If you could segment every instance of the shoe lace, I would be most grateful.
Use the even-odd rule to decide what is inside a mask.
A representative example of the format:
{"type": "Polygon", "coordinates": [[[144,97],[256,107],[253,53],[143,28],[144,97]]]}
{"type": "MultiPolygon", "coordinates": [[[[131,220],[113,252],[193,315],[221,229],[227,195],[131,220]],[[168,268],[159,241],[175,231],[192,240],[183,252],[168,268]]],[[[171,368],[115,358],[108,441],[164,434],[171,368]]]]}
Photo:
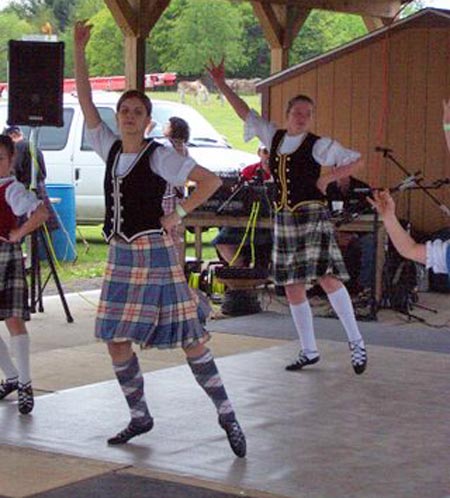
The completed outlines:
{"type": "Polygon", "coordinates": [[[19,405],[26,406],[31,406],[33,402],[33,395],[31,386],[26,386],[28,387],[20,388],[18,391],[18,399],[19,405]]]}
{"type": "Polygon", "coordinates": [[[360,344],[352,344],[351,347],[351,352],[352,362],[357,365],[364,363],[366,360],[366,351],[364,347],[359,345],[360,344]]]}
{"type": "Polygon", "coordinates": [[[308,363],[310,360],[307,356],[303,351],[300,351],[298,357],[296,361],[296,364],[304,365],[308,363]]]}
{"type": "Polygon", "coordinates": [[[230,439],[230,441],[232,441],[234,445],[238,445],[244,442],[244,435],[238,423],[236,422],[232,422],[228,424],[227,425],[227,433],[230,439]]]}

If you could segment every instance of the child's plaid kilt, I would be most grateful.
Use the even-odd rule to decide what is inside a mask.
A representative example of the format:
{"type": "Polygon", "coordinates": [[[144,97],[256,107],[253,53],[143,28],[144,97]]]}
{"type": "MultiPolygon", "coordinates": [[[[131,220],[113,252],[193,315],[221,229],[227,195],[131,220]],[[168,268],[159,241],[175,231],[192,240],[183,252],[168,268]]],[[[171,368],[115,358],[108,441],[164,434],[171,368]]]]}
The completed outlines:
{"type": "Polygon", "coordinates": [[[210,309],[206,310],[196,294],[188,286],[182,268],[177,262],[172,240],[166,235],[156,233],[141,237],[129,244],[117,238],[111,240],[107,265],[98,308],[95,333],[96,337],[106,342],[129,340],[139,344],[144,348],[155,347],[163,349],[181,346],[185,347],[206,342],[210,336],[203,326],[210,309]]]}
{"type": "Polygon", "coordinates": [[[26,282],[22,251],[20,243],[11,244],[0,241],[0,320],[4,320],[12,317],[21,318],[29,321],[30,317],[28,302],[28,291],[26,282]]]}
{"type": "Polygon", "coordinates": [[[282,210],[276,213],[274,233],[273,262],[272,272],[275,284],[280,285],[286,285],[298,283],[309,284],[315,283],[320,276],[332,275],[342,281],[348,280],[349,276],[346,269],[341,252],[337,244],[334,234],[334,228],[331,222],[328,209],[322,203],[312,202],[300,206],[294,213],[287,210],[282,210]]]}

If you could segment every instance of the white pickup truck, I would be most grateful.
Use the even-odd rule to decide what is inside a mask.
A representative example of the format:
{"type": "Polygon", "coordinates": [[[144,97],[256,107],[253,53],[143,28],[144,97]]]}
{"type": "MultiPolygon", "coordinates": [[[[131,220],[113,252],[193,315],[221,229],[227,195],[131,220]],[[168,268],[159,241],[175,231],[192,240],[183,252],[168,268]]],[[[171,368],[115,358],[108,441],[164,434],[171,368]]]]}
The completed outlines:
{"type": "MultiPolygon", "coordinates": [[[[103,193],[104,163],[92,150],[86,140],[84,119],[77,98],[65,93],[64,100],[64,126],[60,128],[52,127],[40,127],[36,133],[38,146],[43,152],[47,170],[47,183],[68,184],[75,184],[76,218],[78,223],[99,223],[103,221],[104,207],[103,193]]],[[[231,175],[249,164],[258,162],[259,158],[255,155],[232,148],[207,120],[191,107],[179,103],[152,99],[153,106],[152,119],[157,123],[151,134],[154,138],[163,136],[162,130],[169,117],[174,116],[182,117],[189,123],[191,131],[189,150],[191,156],[201,165],[220,175],[231,175]]],[[[116,130],[115,110],[119,94],[110,92],[94,92],[94,100],[104,121],[114,130],[116,130]]],[[[7,118],[7,101],[0,101],[0,132],[6,124],[7,118]]],[[[26,137],[29,133],[29,128],[21,126],[26,137]]]]}

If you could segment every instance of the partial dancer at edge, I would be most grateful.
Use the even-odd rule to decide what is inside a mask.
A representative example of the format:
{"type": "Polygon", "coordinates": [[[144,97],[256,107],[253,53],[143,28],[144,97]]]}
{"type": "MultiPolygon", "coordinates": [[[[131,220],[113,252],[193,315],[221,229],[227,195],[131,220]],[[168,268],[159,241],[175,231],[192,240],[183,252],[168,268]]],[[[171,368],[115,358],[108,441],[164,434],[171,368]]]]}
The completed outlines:
{"type": "MultiPolygon", "coordinates": [[[[386,230],[394,246],[399,253],[403,257],[420,263],[426,265],[427,269],[432,268],[435,273],[445,273],[450,274],[450,240],[445,241],[438,239],[431,241],[427,241],[425,244],[417,243],[403,227],[400,223],[395,213],[395,203],[388,190],[383,191],[375,191],[373,200],[368,197],[368,200],[377,210],[382,217],[386,230]]],[[[450,100],[443,100],[443,129],[448,149],[450,153],[450,100]]]]}
{"type": "Polygon", "coordinates": [[[18,390],[18,409],[20,413],[27,414],[31,412],[34,406],[34,399],[30,371],[29,348],[30,343],[25,322],[31,318],[28,303],[28,287],[26,282],[23,255],[21,245],[22,239],[42,225],[48,219],[48,212],[42,201],[38,200],[34,192],[27,191],[24,185],[18,181],[12,172],[15,149],[13,140],[8,135],[0,135],[0,321],[4,321],[11,336],[11,348],[16,362],[13,362],[5,342],[0,338],[0,367],[5,375],[5,380],[0,382],[0,400],[18,390]],[[23,223],[19,224],[20,218],[27,218],[23,223]]]}

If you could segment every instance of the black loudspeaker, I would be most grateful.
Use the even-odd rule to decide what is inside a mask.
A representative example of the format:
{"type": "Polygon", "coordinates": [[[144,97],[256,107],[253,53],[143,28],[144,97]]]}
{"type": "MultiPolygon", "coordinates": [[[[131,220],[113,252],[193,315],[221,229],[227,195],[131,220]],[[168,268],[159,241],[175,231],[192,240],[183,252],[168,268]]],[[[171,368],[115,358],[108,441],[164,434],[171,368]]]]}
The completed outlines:
{"type": "Polygon", "coordinates": [[[63,80],[64,58],[64,42],[19,41],[9,40],[8,105],[8,124],[12,125],[47,126],[63,127],[63,80]]]}

